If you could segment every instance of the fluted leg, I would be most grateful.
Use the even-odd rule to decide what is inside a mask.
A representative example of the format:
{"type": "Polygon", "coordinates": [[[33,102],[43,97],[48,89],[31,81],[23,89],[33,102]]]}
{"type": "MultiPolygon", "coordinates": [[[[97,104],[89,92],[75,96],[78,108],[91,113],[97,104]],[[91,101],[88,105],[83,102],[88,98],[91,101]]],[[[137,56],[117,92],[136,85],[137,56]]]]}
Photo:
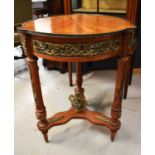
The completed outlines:
{"type": "Polygon", "coordinates": [[[124,82],[124,73],[126,62],[126,58],[122,58],[118,60],[118,65],[117,76],[116,81],[115,92],[114,101],[112,107],[111,113],[112,119],[112,123],[113,121],[112,126],[113,126],[111,130],[111,140],[113,141],[115,137],[115,135],[117,131],[120,127],[120,123],[119,119],[121,116],[121,108],[122,102],[124,82]]]}
{"type": "Polygon", "coordinates": [[[26,58],[30,73],[32,86],[34,98],[35,99],[36,111],[36,116],[39,121],[38,124],[38,128],[43,134],[45,141],[48,142],[47,132],[48,132],[47,128],[48,124],[46,117],[46,110],[43,102],[41,89],[39,76],[38,71],[37,58],[35,57],[30,57],[26,58]]]}
{"type": "Polygon", "coordinates": [[[125,72],[125,79],[124,92],[124,99],[128,98],[127,97],[128,91],[129,81],[131,69],[131,57],[128,57],[127,60],[126,65],[125,69],[126,67],[125,72]]]}

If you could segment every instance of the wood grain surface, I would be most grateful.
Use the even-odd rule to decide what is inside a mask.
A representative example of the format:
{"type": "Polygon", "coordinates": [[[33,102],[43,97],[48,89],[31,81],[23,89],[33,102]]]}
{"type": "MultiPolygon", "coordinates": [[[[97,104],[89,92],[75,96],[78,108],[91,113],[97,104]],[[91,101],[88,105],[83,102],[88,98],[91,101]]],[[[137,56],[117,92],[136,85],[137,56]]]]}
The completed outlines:
{"type": "Polygon", "coordinates": [[[24,23],[20,29],[22,31],[26,31],[36,33],[54,34],[61,35],[95,35],[100,34],[111,33],[121,31],[123,30],[135,28],[135,26],[128,21],[124,19],[116,17],[111,16],[99,15],[79,14],[73,14],[71,15],[63,15],[49,17],[45,18],[41,18],[36,20],[34,20],[24,23]]]}

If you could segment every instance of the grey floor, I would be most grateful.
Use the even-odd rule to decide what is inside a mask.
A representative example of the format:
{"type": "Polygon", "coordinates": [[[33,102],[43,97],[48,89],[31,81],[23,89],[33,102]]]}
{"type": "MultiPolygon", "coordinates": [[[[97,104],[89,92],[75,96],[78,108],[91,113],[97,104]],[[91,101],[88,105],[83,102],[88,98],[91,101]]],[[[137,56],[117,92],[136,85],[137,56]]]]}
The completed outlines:
{"type": "MultiPolygon", "coordinates": [[[[36,124],[34,100],[33,99],[29,74],[27,70],[18,73],[17,64],[21,61],[17,61],[15,67],[16,72],[14,82],[15,96],[15,155],[140,155],[140,122],[141,118],[140,111],[140,88],[140,84],[141,82],[140,75],[134,75],[132,84],[129,88],[128,98],[123,101],[122,110],[122,115],[121,119],[122,125],[118,133],[114,142],[110,141],[109,131],[107,128],[93,125],[86,121],[82,120],[73,120],[62,126],[52,128],[48,133],[50,142],[46,145],[41,134],[37,129],[36,124]]],[[[39,69],[44,100],[47,110],[48,118],[57,112],[67,110],[70,106],[68,96],[73,93],[74,87],[69,87],[68,80],[68,73],[61,74],[57,71],[48,71],[42,67],[40,59],[39,62],[40,69],[39,69]]],[[[85,94],[88,101],[89,109],[96,110],[104,113],[110,116],[110,109],[112,104],[114,91],[114,87],[116,75],[116,71],[112,70],[107,71],[96,71],[85,75],[83,86],[85,89],[85,94]]],[[[24,61],[22,60],[22,64],[24,67],[24,61]]],[[[75,74],[73,76],[75,80],[75,74]]]]}

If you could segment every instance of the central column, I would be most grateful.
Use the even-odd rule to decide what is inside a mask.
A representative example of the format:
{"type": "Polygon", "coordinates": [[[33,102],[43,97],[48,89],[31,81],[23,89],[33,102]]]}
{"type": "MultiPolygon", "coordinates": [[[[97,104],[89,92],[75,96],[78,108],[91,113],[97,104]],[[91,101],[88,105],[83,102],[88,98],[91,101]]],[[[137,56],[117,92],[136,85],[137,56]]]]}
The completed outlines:
{"type": "Polygon", "coordinates": [[[82,111],[86,108],[87,102],[84,95],[84,88],[82,88],[83,79],[82,76],[82,64],[81,62],[77,62],[76,65],[76,87],[74,91],[75,91],[75,95],[70,95],[69,99],[70,99],[72,106],[76,112],[84,112],[82,111]]]}
{"type": "Polygon", "coordinates": [[[76,85],[75,92],[79,92],[80,94],[84,96],[84,88],[82,88],[83,79],[82,74],[82,64],[78,62],[77,64],[76,62],[76,85]]]}

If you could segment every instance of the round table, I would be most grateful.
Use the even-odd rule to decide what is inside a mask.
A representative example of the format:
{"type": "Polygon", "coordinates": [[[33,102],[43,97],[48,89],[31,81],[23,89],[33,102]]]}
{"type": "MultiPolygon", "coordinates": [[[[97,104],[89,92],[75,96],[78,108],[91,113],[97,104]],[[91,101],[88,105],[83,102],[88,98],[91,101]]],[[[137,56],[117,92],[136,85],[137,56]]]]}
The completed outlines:
{"type": "Polygon", "coordinates": [[[37,125],[39,130],[43,133],[45,141],[48,142],[48,138],[47,134],[49,129],[55,126],[61,125],[66,123],[72,119],[85,119],[94,124],[109,127],[111,135],[111,140],[113,141],[116,133],[119,128],[121,124],[119,120],[121,115],[121,108],[123,91],[126,77],[127,74],[126,67],[133,53],[135,33],[135,26],[128,21],[127,20],[115,17],[102,15],[80,14],[73,14],[71,15],[67,15],[55,16],[29,21],[23,24],[18,30],[21,34],[22,46],[27,57],[26,60],[29,68],[36,107],[36,116],[39,121],[37,125]],[[62,62],[76,62],[76,83],[75,94],[68,96],[72,106],[69,110],[64,112],[60,112],[49,118],[46,117],[46,109],[43,101],[38,70],[37,61],[38,57],[44,59],[62,62]],[[103,60],[107,59],[117,57],[118,61],[118,65],[114,99],[111,110],[111,118],[99,112],[91,111],[87,109],[87,102],[86,98],[84,94],[84,88],[82,88],[82,67],[81,69],[82,62],[89,62],[103,60]]]}

